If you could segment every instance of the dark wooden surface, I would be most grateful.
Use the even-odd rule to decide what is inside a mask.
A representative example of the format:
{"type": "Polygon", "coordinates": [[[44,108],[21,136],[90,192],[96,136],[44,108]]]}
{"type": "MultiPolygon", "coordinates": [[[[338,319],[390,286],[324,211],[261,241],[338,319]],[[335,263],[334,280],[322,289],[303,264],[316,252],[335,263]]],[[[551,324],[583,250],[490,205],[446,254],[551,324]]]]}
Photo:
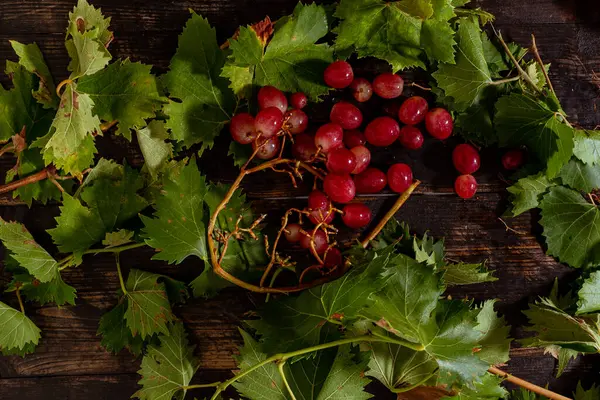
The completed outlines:
{"type": "MultiPolygon", "coordinates": [[[[419,233],[429,230],[434,236],[445,236],[449,257],[466,261],[489,260],[489,266],[496,270],[497,282],[450,290],[453,296],[480,299],[498,298],[500,310],[513,326],[512,335],[517,338],[527,335],[521,327],[526,322],[521,312],[531,298],[548,292],[555,277],[572,280],[577,273],[547,257],[539,243],[538,214],[526,214],[507,222],[520,234],[508,232],[497,218],[505,208],[504,184],[498,177],[498,153],[484,153],[482,170],[477,176],[482,183],[475,199],[465,202],[452,194],[453,174],[449,157],[452,146],[448,144],[428,144],[425,150],[409,154],[393,148],[381,162],[408,161],[414,166],[416,176],[426,182],[397,215],[419,233]]],[[[0,357],[0,400],[44,399],[127,399],[136,389],[138,361],[125,352],[115,356],[104,351],[95,332],[100,315],[115,304],[118,282],[111,256],[86,257],[83,267],[65,272],[64,279],[78,289],[78,305],[74,307],[28,307],[28,313],[44,333],[36,354],[25,357],[0,357]]],[[[511,39],[526,45],[534,32],[544,61],[552,63],[551,78],[571,120],[590,128],[600,124],[600,115],[596,113],[600,92],[593,77],[593,70],[600,72],[600,10],[595,1],[511,0],[479,0],[477,5],[496,15],[495,27],[511,39]]],[[[216,26],[221,41],[231,35],[237,26],[259,20],[266,14],[276,17],[290,12],[296,2],[288,0],[255,1],[251,0],[100,0],[93,3],[111,17],[116,39],[111,49],[113,55],[153,64],[158,72],[164,71],[175,49],[177,38],[192,8],[216,26]]],[[[211,381],[227,377],[235,366],[231,356],[240,340],[235,326],[259,299],[243,291],[232,289],[211,300],[194,300],[174,310],[186,322],[201,362],[201,370],[194,381],[211,381]]],[[[68,0],[2,0],[0,4],[0,62],[14,57],[7,40],[39,43],[56,78],[66,77],[67,58],[63,43],[67,14],[75,2],[68,0]]],[[[588,384],[599,378],[600,357],[588,357],[572,363],[560,379],[554,379],[555,361],[540,350],[520,348],[516,343],[506,370],[530,381],[569,395],[579,378],[588,384]]],[[[271,221],[279,220],[276,211],[302,204],[307,188],[292,189],[280,177],[264,175],[245,182],[245,189],[259,211],[269,212],[271,221]]],[[[0,217],[24,222],[43,244],[51,244],[44,230],[53,226],[58,210],[55,205],[27,207],[7,196],[0,198],[0,217]]],[[[152,252],[149,248],[124,254],[122,262],[125,266],[165,272],[185,281],[193,279],[202,268],[196,260],[189,260],[176,267],[149,260],[152,252]]],[[[139,166],[142,159],[134,145],[128,147],[121,139],[99,139],[103,153],[139,166]]],[[[210,179],[230,181],[236,172],[221,155],[207,156],[199,163],[210,179]]],[[[367,198],[376,212],[383,213],[394,197],[386,194],[367,198]]],[[[13,161],[4,157],[0,161],[0,172],[6,171],[13,161]]],[[[1,296],[4,301],[13,302],[8,296],[1,296]]]]}

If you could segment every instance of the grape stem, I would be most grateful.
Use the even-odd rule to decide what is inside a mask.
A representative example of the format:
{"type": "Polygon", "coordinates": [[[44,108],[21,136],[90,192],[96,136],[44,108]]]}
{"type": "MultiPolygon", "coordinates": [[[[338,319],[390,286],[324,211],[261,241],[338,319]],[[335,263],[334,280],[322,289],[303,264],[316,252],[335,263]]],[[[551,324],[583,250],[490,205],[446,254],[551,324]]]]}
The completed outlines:
{"type": "Polygon", "coordinates": [[[535,83],[526,71],[523,70],[519,63],[516,59],[506,43],[503,39],[501,35],[494,30],[497,38],[501,44],[507,55],[511,60],[515,66],[521,77],[539,94],[543,95],[542,91],[535,83]]]}
{"type": "Polygon", "coordinates": [[[539,386],[536,385],[512,375],[493,366],[488,369],[488,373],[489,372],[502,378],[507,381],[526,389],[537,394],[544,396],[552,400],[573,400],[568,397],[566,397],[539,386]]]}
{"type": "Polygon", "coordinates": [[[15,291],[16,296],[18,301],[21,313],[25,315],[25,311],[24,306],[21,295],[20,294],[21,287],[17,287],[15,291]]]}
{"type": "Polygon", "coordinates": [[[552,93],[556,96],[556,94],[543,62],[540,56],[536,43],[535,37],[533,34],[531,35],[532,43],[531,50],[533,53],[537,63],[538,63],[541,69],[548,86],[552,93]]]}

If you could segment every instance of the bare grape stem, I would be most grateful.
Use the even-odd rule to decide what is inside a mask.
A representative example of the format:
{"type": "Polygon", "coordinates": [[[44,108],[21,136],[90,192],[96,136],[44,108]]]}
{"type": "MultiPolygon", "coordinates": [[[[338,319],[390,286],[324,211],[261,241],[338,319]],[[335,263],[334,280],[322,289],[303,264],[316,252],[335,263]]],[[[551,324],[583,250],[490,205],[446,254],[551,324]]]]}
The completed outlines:
{"type": "Polygon", "coordinates": [[[561,395],[544,388],[531,383],[492,366],[487,371],[502,378],[510,382],[528,390],[535,393],[546,397],[552,400],[572,400],[571,398],[567,397],[561,395]]]}

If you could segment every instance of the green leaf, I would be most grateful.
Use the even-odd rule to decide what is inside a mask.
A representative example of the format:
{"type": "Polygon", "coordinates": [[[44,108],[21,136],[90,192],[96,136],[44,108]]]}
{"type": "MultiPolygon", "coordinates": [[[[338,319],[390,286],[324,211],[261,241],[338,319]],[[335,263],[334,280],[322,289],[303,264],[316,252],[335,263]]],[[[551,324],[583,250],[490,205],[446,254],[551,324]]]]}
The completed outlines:
{"type": "Polygon", "coordinates": [[[574,400],[594,400],[600,398],[600,388],[594,384],[587,390],[585,390],[579,381],[576,390],[574,394],[574,400]]]}
{"type": "Polygon", "coordinates": [[[596,165],[600,164],[600,131],[592,130],[575,130],[575,142],[573,151],[573,155],[575,156],[586,164],[596,165]]]}
{"type": "Polygon", "coordinates": [[[549,400],[548,398],[544,396],[538,395],[523,388],[519,388],[521,389],[513,390],[510,395],[510,400],[549,400]]]}
{"type": "Polygon", "coordinates": [[[444,397],[441,400],[494,400],[505,399],[508,393],[501,385],[502,381],[500,377],[487,373],[482,378],[481,382],[476,382],[473,388],[465,387],[460,388],[458,394],[454,396],[444,397]]]}
{"type": "Polygon", "coordinates": [[[444,272],[443,279],[445,284],[449,286],[475,284],[480,283],[497,281],[499,279],[493,276],[493,272],[488,269],[485,263],[478,263],[470,264],[459,262],[460,263],[446,264],[441,268],[444,272]]]}
{"type": "Polygon", "coordinates": [[[53,79],[40,50],[36,43],[28,44],[24,44],[11,40],[10,43],[13,49],[19,58],[19,64],[23,66],[27,71],[37,76],[39,80],[39,86],[37,90],[33,90],[32,94],[35,99],[46,108],[57,108],[58,104],[58,100],[53,79]]]}
{"type": "Polygon", "coordinates": [[[568,163],[563,166],[558,176],[564,184],[574,189],[589,193],[595,189],[600,188],[600,164],[598,165],[585,164],[578,159],[572,158],[568,163]]]}
{"type": "Polygon", "coordinates": [[[82,77],[78,82],[78,93],[89,95],[94,105],[94,112],[102,121],[118,121],[116,133],[122,135],[131,141],[131,129],[139,129],[146,125],[145,119],[155,118],[156,112],[167,99],[160,94],[155,76],[150,73],[151,66],[138,63],[133,63],[128,60],[119,60],[92,75],[82,77]]]}
{"type": "Polygon", "coordinates": [[[144,157],[145,167],[152,177],[156,178],[161,171],[166,167],[167,163],[173,156],[173,146],[165,140],[170,139],[164,122],[156,120],[152,120],[146,127],[136,131],[139,146],[144,157]]]}
{"type": "Polygon", "coordinates": [[[141,352],[143,341],[142,336],[133,336],[130,329],[126,325],[125,314],[127,307],[127,303],[121,303],[101,317],[97,334],[102,336],[101,344],[108,352],[117,353],[126,348],[138,356],[141,352]]]}
{"type": "Polygon", "coordinates": [[[228,156],[231,156],[233,159],[234,165],[240,168],[247,162],[252,154],[252,147],[238,143],[234,141],[231,141],[228,152],[228,156]]]}
{"type": "Polygon", "coordinates": [[[33,347],[38,344],[40,337],[40,330],[27,316],[2,302],[0,302],[0,326],[2,326],[2,331],[0,334],[0,351],[5,354],[21,353],[22,350],[33,351],[33,347]]]}
{"type": "Polygon", "coordinates": [[[126,294],[128,306],[124,316],[127,322],[127,325],[134,337],[139,335],[143,339],[156,333],[169,334],[168,323],[174,321],[175,317],[172,313],[164,282],[158,282],[162,275],[153,274],[135,269],[131,269],[126,284],[127,293],[126,294]]]}
{"type": "Polygon", "coordinates": [[[585,279],[580,290],[578,292],[577,315],[582,314],[600,312],[600,271],[596,271],[591,273],[589,277],[585,279]]]}
{"type": "Polygon", "coordinates": [[[471,19],[461,19],[457,34],[459,44],[455,65],[445,64],[440,65],[437,71],[432,74],[440,88],[444,90],[446,96],[452,96],[456,111],[464,111],[471,106],[478,104],[485,89],[493,83],[485,56],[479,24],[471,19]]]}
{"type": "Polygon", "coordinates": [[[18,283],[20,287],[21,293],[27,300],[36,302],[42,305],[50,303],[55,303],[58,307],[68,304],[75,305],[76,289],[63,281],[60,275],[48,282],[42,282],[36,279],[32,276],[28,274],[19,274],[14,276],[13,281],[13,286],[18,283]]]}
{"type": "Polygon", "coordinates": [[[11,255],[17,262],[37,279],[42,282],[49,282],[59,276],[58,263],[48,252],[39,245],[25,227],[24,225],[16,222],[7,222],[0,218],[0,239],[4,245],[11,253],[11,255]]]}
{"type": "Polygon", "coordinates": [[[562,122],[563,117],[552,110],[544,103],[522,94],[513,94],[500,98],[496,105],[496,117],[495,122],[501,146],[513,146],[526,145],[532,154],[542,163],[547,165],[547,178],[554,178],[571,157],[574,144],[573,140],[574,130],[562,122]]]}
{"type": "Polygon", "coordinates": [[[154,400],[178,398],[183,399],[187,393],[186,389],[198,368],[198,362],[193,353],[194,347],[190,346],[182,323],[175,323],[169,327],[168,336],[160,336],[160,344],[149,346],[148,351],[142,360],[141,368],[138,372],[142,377],[138,383],[143,387],[132,396],[143,400],[154,400]]]}
{"type": "Polygon", "coordinates": [[[511,195],[510,199],[512,207],[509,213],[512,217],[517,216],[527,211],[538,207],[543,195],[552,187],[556,184],[550,181],[549,181],[544,173],[533,175],[520,179],[514,184],[506,189],[511,195]]]}
{"type": "Polygon", "coordinates": [[[134,232],[123,229],[113,232],[107,232],[104,239],[103,239],[102,243],[106,248],[110,248],[120,246],[129,243],[133,242],[134,232]]]}
{"type": "Polygon", "coordinates": [[[434,269],[441,267],[444,263],[444,240],[435,241],[432,237],[425,233],[422,238],[414,237],[413,240],[413,249],[415,253],[415,258],[417,262],[425,263],[426,265],[434,267],[434,269]]]}
{"type": "Polygon", "coordinates": [[[316,4],[304,5],[299,3],[294,10],[293,14],[282,18],[275,24],[273,36],[267,46],[265,39],[251,27],[240,27],[238,38],[230,40],[231,53],[223,74],[231,79],[231,86],[239,96],[247,96],[250,83],[259,86],[271,85],[287,92],[302,92],[314,100],[328,92],[329,88],[323,82],[323,72],[327,65],[333,61],[333,49],[326,44],[314,44],[328,34],[329,28],[325,7],[316,4]]]}
{"type": "Polygon", "coordinates": [[[170,70],[164,77],[164,83],[171,99],[177,99],[164,106],[164,112],[169,116],[167,127],[171,129],[173,138],[188,147],[197,143],[201,143],[200,154],[203,150],[212,148],[214,140],[224,126],[230,119],[236,105],[232,91],[229,89],[227,80],[219,76],[225,61],[225,52],[218,47],[215,29],[211,28],[207,20],[193,12],[179,38],[177,51],[170,63],[170,70]]]}
{"type": "Polygon", "coordinates": [[[491,365],[496,365],[506,363],[509,359],[509,353],[511,340],[509,336],[510,330],[510,326],[506,325],[504,317],[498,317],[494,309],[495,300],[488,300],[483,303],[480,311],[477,316],[477,325],[476,329],[482,333],[482,337],[478,340],[481,346],[481,350],[477,354],[480,359],[491,365]]]}
{"type": "Polygon", "coordinates": [[[600,260],[593,258],[598,258],[593,252],[600,244],[600,211],[597,206],[589,203],[577,192],[561,186],[550,188],[549,194],[545,195],[540,205],[542,217],[540,221],[548,248],[548,254],[555,256],[561,261],[577,268],[600,264],[600,260]]]}

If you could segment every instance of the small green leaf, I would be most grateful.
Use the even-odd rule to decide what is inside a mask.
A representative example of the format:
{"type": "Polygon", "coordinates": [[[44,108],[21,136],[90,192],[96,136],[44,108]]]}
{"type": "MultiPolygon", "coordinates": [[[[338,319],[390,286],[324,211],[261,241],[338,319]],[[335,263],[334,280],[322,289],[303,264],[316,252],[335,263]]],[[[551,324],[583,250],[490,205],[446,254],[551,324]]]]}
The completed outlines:
{"type": "Polygon", "coordinates": [[[594,384],[587,390],[585,390],[579,381],[576,390],[574,394],[574,400],[594,400],[600,398],[600,388],[594,384]]]}
{"type": "Polygon", "coordinates": [[[483,303],[477,316],[477,325],[476,329],[482,333],[482,337],[478,340],[481,346],[481,350],[477,354],[480,359],[491,365],[503,364],[509,360],[509,353],[511,340],[509,336],[510,330],[510,326],[506,325],[504,317],[499,317],[494,310],[495,300],[488,300],[483,303]]]}
{"type": "Polygon", "coordinates": [[[164,122],[156,120],[152,120],[146,127],[136,131],[139,146],[144,157],[145,166],[152,177],[156,178],[161,171],[166,167],[167,163],[173,156],[173,146],[165,140],[170,139],[164,122]]]}
{"type": "Polygon", "coordinates": [[[469,264],[460,262],[458,263],[444,265],[441,269],[444,271],[443,279],[445,284],[449,286],[475,284],[480,283],[497,281],[499,279],[493,276],[493,272],[488,269],[485,263],[479,263],[469,264]]]}
{"type": "Polygon", "coordinates": [[[541,174],[533,175],[520,179],[514,184],[506,189],[511,195],[511,202],[512,208],[509,212],[512,217],[517,216],[529,210],[537,208],[544,194],[555,184],[549,180],[544,173],[539,173],[541,174]]]}
{"type": "Polygon", "coordinates": [[[113,309],[103,315],[100,320],[97,334],[102,336],[101,344],[108,352],[117,353],[127,347],[134,354],[139,355],[143,344],[143,340],[141,336],[133,336],[129,328],[126,323],[125,314],[127,307],[127,303],[121,303],[113,309]]]}
{"type": "Polygon", "coordinates": [[[33,97],[46,108],[57,108],[58,104],[58,99],[55,88],[54,82],[40,50],[36,43],[28,44],[23,44],[16,41],[10,41],[11,46],[19,58],[19,64],[23,66],[27,71],[37,76],[39,80],[39,85],[38,89],[32,91],[33,97]]]}
{"type": "Polygon", "coordinates": [[[24,349],[28,352],[32,352],[34,348],[38,343],[40,338],[40,330],[27,316],[2,302],[0,302],[0,326],[2,326],[2,331],[0,334],[0,351],[6,355],[16,353],[21,354],[24,349]]]}
{"type": "Polygon", "coordinates": [[[42,305],[50,303],[54,303],[59,307],[66,304],[75,305],[76,289],[63,281],[60,275],[48,282],[42,282],[29,275],[15,275],[13,282],[19,282],[22,294],[27,300],[36,302],[42,305]]]}
{"type": "Polygon", "coordinates": [[[599,165],[600,163],[600,131],[592,130],[575,130],[575,142],[573,154],[575,156],[586,164],[599,165]]]}
{"type": "Polygon", "coordinates": [[[589,277],[585,279],[580,290],[578,292],[577,315],[582,314],[600,312],[600,271],[596,271],[591,273],[589,277]]]}
{"type": "Polygon", "coordinates": [[[133,241],[134,232],[123,229],[113,232],[107,232],[104,239],[103,239],[102,243],[106,248],[110,248],[120,246],[129,243],[133,241]]]}
{"type": "Polygon", "coordinates": [[[573,158],[566,164],[565,164],[558,175],[564,184],[574,189],[589,193],[595,189],[600,188],[600,165],[585,164],[577,159],[573,158]]]}

